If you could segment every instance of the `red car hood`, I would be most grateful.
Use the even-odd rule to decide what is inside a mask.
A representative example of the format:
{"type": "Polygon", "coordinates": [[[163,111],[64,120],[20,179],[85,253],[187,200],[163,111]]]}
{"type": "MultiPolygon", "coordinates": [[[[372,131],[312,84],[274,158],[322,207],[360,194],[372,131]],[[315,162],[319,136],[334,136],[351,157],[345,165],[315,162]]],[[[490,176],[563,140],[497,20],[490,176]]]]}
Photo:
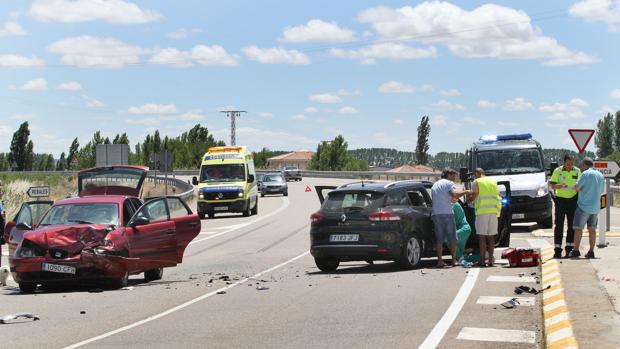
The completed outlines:
{"type": "Polygon", "coordinates": [[[105,238],[111,230],[105,225],[91,224],[93,225],[59,226],[42,227],[34,231],[25,234],[24,238],[39,246],[50,249],[59,248],[65,250],[71,254],[75,254],[80,252],[85,248],[90,248],[102,245],[105,238]]]}

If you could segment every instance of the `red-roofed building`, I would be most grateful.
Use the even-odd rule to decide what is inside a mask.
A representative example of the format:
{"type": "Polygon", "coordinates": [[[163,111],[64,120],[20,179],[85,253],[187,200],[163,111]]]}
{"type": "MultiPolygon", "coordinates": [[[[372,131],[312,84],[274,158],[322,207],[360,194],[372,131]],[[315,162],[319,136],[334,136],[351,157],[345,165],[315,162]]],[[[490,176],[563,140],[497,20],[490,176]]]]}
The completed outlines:
{"type": "Polygon", "coordinates": [[[306,150],[300,150],[267,159],[267,167],[270,169],[281,169],[288,166],[293,166],[298,168],[301,170],[306,170],[309,162],[314,154],[314,152],[306,150]]]}

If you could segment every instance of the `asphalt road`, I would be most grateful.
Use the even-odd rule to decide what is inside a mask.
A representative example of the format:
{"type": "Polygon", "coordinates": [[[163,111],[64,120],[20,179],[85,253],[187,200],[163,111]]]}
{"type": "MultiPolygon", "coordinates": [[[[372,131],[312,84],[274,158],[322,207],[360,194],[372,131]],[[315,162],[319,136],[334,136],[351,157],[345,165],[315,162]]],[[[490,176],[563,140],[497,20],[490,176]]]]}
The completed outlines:
{"type": "MultiPolygon", "coordinates": [[[[141,275],[132,276],[129,290],[107,290],[92,294],[93,287],[21,295],[13,282],[0,290],[0,315],[31,311],[41,317],[40,321],[0,326],[0,339],[12,348],[141,347],[157,348],[186,347],[230,348],[355,347],[391,347],[454,348],[466,345],[478,348],[523,348],[542,347],[540,296],[523,300],[521,307],[508,310],[499,305],[496,297],[511,298],[515,286],[524,285],[538,287],[534,268],[509,269],[500,267],[476,269],[456,268],[434,269],[435,260],[426,260],[420,270],[401,271],[392,263],[345,263],[333,274],[320,274],[309,254],[309,217],[319,206],[315,192],[304,192],[306,185],[327,184],[335,181],[316,179],[290,183],[290,197],[261,197],[258,216],[248,218],[232,215],[224,215],[202,222],[202,234],[187,248],[183,265],[165,270],[163,281],[144,283],[141,275]]],[[[513,245],[530,246],[533,242],[530,232],[523,228],[513,236],[513,245]]]]}

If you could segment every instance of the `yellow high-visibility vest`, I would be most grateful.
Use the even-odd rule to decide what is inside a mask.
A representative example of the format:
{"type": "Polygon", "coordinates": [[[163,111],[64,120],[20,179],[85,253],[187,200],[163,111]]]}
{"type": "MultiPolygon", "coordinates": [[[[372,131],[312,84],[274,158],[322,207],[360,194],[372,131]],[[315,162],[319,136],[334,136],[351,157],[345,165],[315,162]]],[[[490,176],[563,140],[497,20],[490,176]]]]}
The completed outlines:
{"type": "Polygon", "coordinates": [[[502,205],[497,182],[485,177],[474,180],[478,188],[478,195],[475,200],[474,203],[475,212],[476,216],[484,214],[496,214],[498,218],[500,215],[502,205]]]}

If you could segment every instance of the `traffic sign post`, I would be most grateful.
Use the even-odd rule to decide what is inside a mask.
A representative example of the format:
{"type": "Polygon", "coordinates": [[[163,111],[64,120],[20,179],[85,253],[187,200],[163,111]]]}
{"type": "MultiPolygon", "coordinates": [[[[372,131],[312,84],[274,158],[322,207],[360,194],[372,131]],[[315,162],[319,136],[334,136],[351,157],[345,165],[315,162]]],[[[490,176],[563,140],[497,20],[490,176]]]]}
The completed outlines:
{"type": "Polygon", "coordinates": [[[605,178],[605,192],[601,200],[601,210],[599,216],[599,222],[601,222],[599,229],[598,240],[597,246],[600,248],[606,247],[606,232],[610,231],[611,206],[613,205],[613,193],[611,189],[611,180],[617,176],[620,171],[620,167],[614,160],[596,160],[594,163],[594,169],[595,169],[602,173],[605,178]]]}
{"type": "Polygon", "coordinates": [[[31,198],[37,198],[48,197],[49,195],[49,186],[37,186],[35,187],[30,187],[27,192],[27,195],[31,198]]]}
{"type": "Polygon", "coordinates": [[[579,153],[584,153],[586,148],[588,144],[592,138],[596,130],[590,129],[569,129],[568,131],[571,137],[577,148],[579,153]]]}

